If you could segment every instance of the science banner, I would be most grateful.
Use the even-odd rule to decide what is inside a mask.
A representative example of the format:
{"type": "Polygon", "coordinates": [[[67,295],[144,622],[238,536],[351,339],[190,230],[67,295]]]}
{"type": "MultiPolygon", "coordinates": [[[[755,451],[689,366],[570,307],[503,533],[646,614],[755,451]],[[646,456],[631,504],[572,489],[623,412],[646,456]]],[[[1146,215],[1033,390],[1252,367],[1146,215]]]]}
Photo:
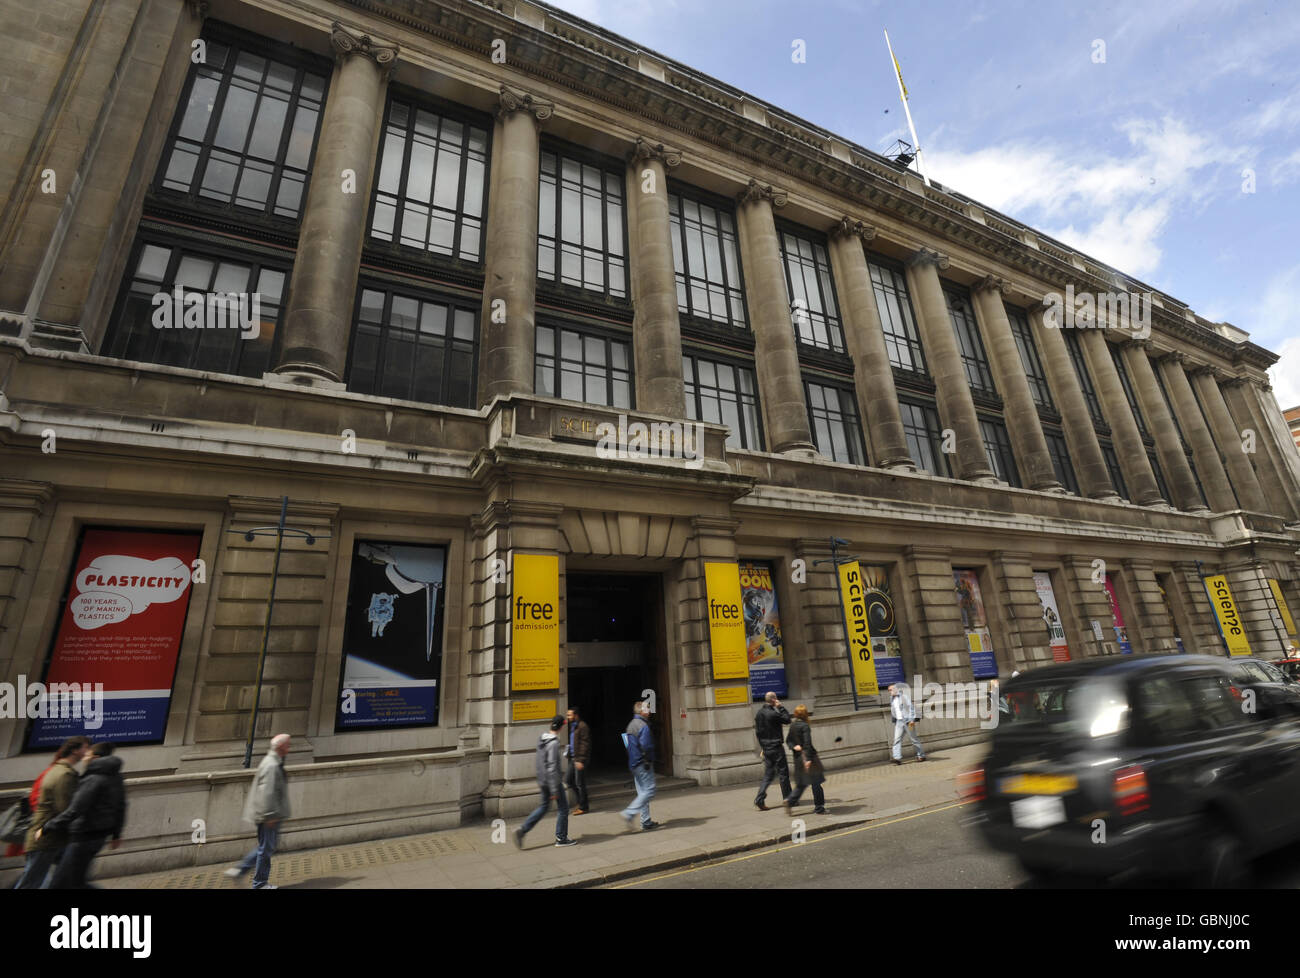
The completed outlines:
{"type": "Polygon", "coordinates": [[[559,688],[559,585],[558,555],[515,554],[513,560],[512,633],[511,666],[512,691],[550,690],[559,688]]]}
{"type": "Polygon", "coordinates": [[[1268,583],[1276,604],[1277,610],[1288,636],[1293,644],[1300,638],[1298,634],[1296,625],[1282,591],[1279,582],[1275,579],[1268,579],[1268,583]]]}
{"type": "Polygon", "coordinates": [[[1133,650],[1128,637],[1119,603],[1111,576],[1108,572],[1104,577],[1104,582],[1112,613],[1113,625],[1114,632],[1121,654],[1132,654],[1133,650]]]}
{"type": "Polygon", "coordinates": [[[1232,594],[1225,575],[1206,576],[1203,581],[1210,599],[1216,618],[1230,654],[1234,656],[1252,654],[1242,621],[1236,609],[1232,594]]]}
{"type": "Polygon", "coordinates": [[[352,560],[344,634],[342,689],[335,724],[336,731],[386,727],[437,725],[439,708],[438,684],[441,670],[446,547],[357,540],[352,560]]]}
{"type": "Polygon", "coordinates": [[[769,690],[784,698],[788,694],[780,616],[777,597],[773,582],[773,565],[767,562],[741,561],[739,567],[741,598],[744,618],[751,701],[762,700],[769,690]]]}
{"type": "Polygon", "coordinates": [[[1050,574],[1046,572],[1034,572],[1033,577],[1037,594],[1042,610],[1042,618],[1046,632],[1048,644],[1052,651],[1054,662],[1070,661],[1070,656],[1066,636],[1051,582],[1050,574]]]}
{"type": "Polygon", "coordinates": [[[901,653],[901,645],[898,633],[895,609],[890,589],[888,568],[880,565],[862,565],[861,569],[865,597],[868,629],[877,683],[880,688],[887,688],[890,684],[906,682],[901,653]]]}
{"type": "Polygon", "coordinates": [[[89,529],[82,536],[43,686],[50,692],[33,723],[27,747],[56,747],[69,736],[85,735],[98,742],[137,743],[162,742],[192,586],[191,567],[198,554],[201,534],[191,533],[89,529]]]}
{"type": "Polygon", "coordinates": [[[994,678],[998,675],[994,649],[988,626],[976,571],[968,569],[953,569],[955,593],[961,616],[971,661],[974,679],[994,678]]]}
{"type": "Polygon", "coordinates": [[[867,611],[866,594],[860,566],[856,560],[839,565],[840,591],[857,697],[879,695],[879,686],[871,649],[867,611]]]}

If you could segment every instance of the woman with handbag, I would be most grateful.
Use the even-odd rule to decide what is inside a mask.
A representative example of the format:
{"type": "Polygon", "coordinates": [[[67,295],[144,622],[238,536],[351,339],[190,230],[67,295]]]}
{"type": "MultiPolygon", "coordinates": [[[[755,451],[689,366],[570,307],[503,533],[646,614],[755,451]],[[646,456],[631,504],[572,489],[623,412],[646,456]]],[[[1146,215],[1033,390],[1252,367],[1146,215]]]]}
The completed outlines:
{"type": "Polygon", "coordinates": [[[808,709],[801,703],[793,712],[794,718],[787,736],[786,742],[791,748],[794,754],[793,770],[796,778],[794,790],[783,800],[788,815],[792,812],[793,806],[799,803],[805,788],[812,787],[815,814],[829,814],[824,805],[824,794],[821,786],[825,780],[823,765],[812,742],[808,709]]]}

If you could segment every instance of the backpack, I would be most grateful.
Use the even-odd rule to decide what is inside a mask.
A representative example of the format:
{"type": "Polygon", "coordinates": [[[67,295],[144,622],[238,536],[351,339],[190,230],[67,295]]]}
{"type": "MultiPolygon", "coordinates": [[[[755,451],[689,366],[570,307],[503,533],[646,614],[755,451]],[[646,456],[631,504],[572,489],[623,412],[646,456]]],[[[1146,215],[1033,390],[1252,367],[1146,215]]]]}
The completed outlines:
{"type": "Polygon", "coordinates": [[[23,796],[0,816],[0,841],[7,843],[23,843],[33,815],[26,796],[23,796]]]}

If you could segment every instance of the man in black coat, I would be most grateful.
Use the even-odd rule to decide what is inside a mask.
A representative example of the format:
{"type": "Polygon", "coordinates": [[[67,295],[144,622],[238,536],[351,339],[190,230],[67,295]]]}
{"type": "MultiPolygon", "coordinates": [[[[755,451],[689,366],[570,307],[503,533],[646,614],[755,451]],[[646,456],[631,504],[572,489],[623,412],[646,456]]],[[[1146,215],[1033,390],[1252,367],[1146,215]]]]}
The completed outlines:
{"type": "Polygon", "coordinates": [[[765,799],[767,791],[774,778],[778,777],[783,799],[791,794],[790,779],[783,739],[782,726],[790,724],[792,719],[789,713],[782,705],[774,692],[767,692],[765,702],[755,716],[755,731],[764,758],[764,773],[755,801],[756,808],[760,811],[766,811],[765,799]]]}
{"type": "Polygon", "coordinates": [[[114,850],[120,845],[126,810],[125,792],[121,758],[114,756],[112,743],[100,743],[93,746],[90,759],[69,807],[45,825],[45,831],[68,831],[70,840],[50,883],[51,888],[87,889],[87,877],[90,863],[109,839],[114,850]]]}

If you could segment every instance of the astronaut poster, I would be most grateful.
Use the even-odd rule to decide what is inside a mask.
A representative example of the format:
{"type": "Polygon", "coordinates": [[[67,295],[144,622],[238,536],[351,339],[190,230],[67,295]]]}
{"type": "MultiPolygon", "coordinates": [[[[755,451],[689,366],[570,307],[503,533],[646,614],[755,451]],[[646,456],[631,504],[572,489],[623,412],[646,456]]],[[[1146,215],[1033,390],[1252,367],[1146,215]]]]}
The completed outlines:
{"type": "Polygon", "coordinates": [[[769,690],[781,697],[788,695],[780,618],[777,597],[773,582],[773,567],[768,562],[740,561],[739,570],[749,672],[751,700],[761,700],[769,690]]]}
{"type": "Polygon", "coordinates": [[[344,635],[342,678],[335,729],[342,730],[437,725],[439,701],[438,686],[441,670],[446,547],[361,541],[354,545],[344,635]]]}

